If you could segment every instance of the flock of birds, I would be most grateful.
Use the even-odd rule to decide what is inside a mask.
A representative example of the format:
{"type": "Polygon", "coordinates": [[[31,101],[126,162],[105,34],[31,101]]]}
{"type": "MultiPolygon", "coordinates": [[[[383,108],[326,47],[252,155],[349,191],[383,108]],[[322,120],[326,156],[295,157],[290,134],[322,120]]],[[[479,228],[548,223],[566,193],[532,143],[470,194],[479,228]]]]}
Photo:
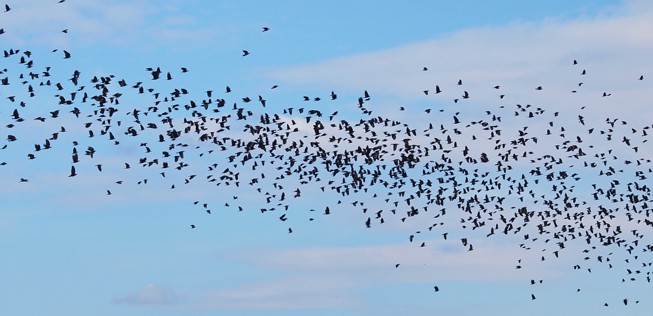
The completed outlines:
{"type": "MultiPolygon", "coordinates": [[[[188,68],[168,70],[157,67],[147,68],[144,81],[74,72],[62,79],[56,69],[40,66],[30,50],[8,49],[4,51],[0,73],[1,160],[7,150],[24,140],[16,136],[23,125],[41,124],[39,130],[51,128],[23,158],[34,160],[53,148],[70,148],[70,178],[83,171],[100,174],[108,167],[100,158],[115,145],[138,144],[142,156],[119,166],[127,172],[157,171],[157,178],[149,181],[176,181],[170,188],[199,181],[236,192],[246,186],[258,191],[261,213],[275,212],[279,221],[288,221],[294,199],[301,199],[304,191],[316,191],[341,197],[331,203],[311,202],[321,209],[309,218],[351,208],[361,210],[363,227],[370,228],[390,220],[426,224],[407,238],[419,247],[429,246],[420,237],[434,231],[446,241],[451,231],[470,233],[456,241],[467,251],[474,251],[473,237],[511,236],[522,240],[519,246],[525,251],[541,251],[541,261],[558,258],[581,247],[585,259],[572,268],[591,273],[593,265],[624,269],[623,282],[651,281],[653,247],[643,234],[653,223],[649,218],[651,159],[641,152],[647,142],[653,125],[638,126],[612,117],[594,125],[582,112],[573,114],[575,126],[558,125],[564,114],[529,105],[502,106],[470,115],[441,109],[435,119],[424,128],[372,113],[372,94],[365,90],[355,99],[343,102],[334,90],[324,99],[339,103],[340,110],[325,112],[321,97],[304,96],[296,101],[302,105],[269,112],[264,95],[233,97],[232,87],[194,93],[191,88],[158,89],[157,82],[173,80],[190,72],[188,68]],[[25,115],[34,111],[36,97],[50,100],[52,110],[35,116],[25,115]],[[120,101],[131,97],[146,100],[138,106],[126,108],[120,101]],[[82,135],[67,136],[70,130],[83,131],[82,135]],[[523,128],[512,129],[514,122],[524,122],[523,128]],[[543,123],[543,133],[533,132],[543,123]],[[625,254],[624,262],[613,259],[625,254]],[[60,140],[73,138],[72,144],[60,140]]],[[[472,97],[460,80],[452,84],[462,92],[452,103],[463,102],[472,97]]],[[[438,84],[419,93],[429,96],[446,94],[438,84]]],[[[211,215],[210,200],[191,202],[211,215]]],[[[237,195],[224,205],[242,211],[237,195]]],[[[62,59],[73,60],[70,51],[53,50],[62,59]]],[[[12,161],[0,161],[0,167],[11,168],[12,161]]],[[[635,74],[632,81],[644,81],[644,75],[635,74]]],[[[149,179],[139,179],[137,185],[147,185],[149,179]]],[[[251,51],[242,50],[242,56],[247,59],[251,51]]],[[[199,229],[201,225],[193,222],[190,227],[199,229]]],[[[13,10],[5,4],[5,15],[13,10]]],[[[580,67],[575,59],[569,67],[580,67]]],[[[123,185],[123,179],[110,185],[123,185]]],[[[29,183],[27,177],[16,182],[29,183]]],[[[543,283],[532,279],[531,285],[543,283]]]]}

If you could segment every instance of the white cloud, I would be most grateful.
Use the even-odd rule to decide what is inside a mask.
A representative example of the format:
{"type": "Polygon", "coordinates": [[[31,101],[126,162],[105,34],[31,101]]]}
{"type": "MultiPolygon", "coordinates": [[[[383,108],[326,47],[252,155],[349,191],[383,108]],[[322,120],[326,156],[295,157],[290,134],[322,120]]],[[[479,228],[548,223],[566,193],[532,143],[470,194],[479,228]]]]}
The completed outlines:
{"type": "Polygon", "coordinates": [[[386,50],[336,58],[314,64],[269,71],[269,77],[295,84],[343,91],[361,91],[365,88],[375,95],[398,97],[405,101],[453,105],[452,99],[461,97],[463,90],[468,90],[472,97],[456,107],[472,104],[499,105],[498,94],[507,94],[504,103],[511,105],[518,103],[537,103],[547,105],[548,109],[566,109],[572,104],[590,104],[599,111],[609,109],[627,116],[632,110],[648,110],[651,98],[645,85],[639,84],[637,78],[644,73],[646,77],[653,77],[653,58],[650,53],[653,49],[653,33],[646,31],[653,28],[653,9],[644,2],[630,1],[623,8],[594,17],[584,17],[568,20],[551,19],[538,22],[518,22],[502,26],[467,29],[440,38],[386,50]],[[443,94],[425,96],[422,91],[428,89],[432,92],[437,83],[443,90],[443,94]],[[628,104],[628,112],[614,107],[615,103],[628,104]],[[612,98],[600,98],[603,92],[613,93],[612,98]],[[534,88],[540,85],[544,87],[543,93],[537,93],[534,88]],[[463,79],[464,84],[461,88],[455,84],[458,79],[463,79]],[[578,81],[586,81],[582,88],[577,87],[578,81]],[[576,58],[580,64],[572,67],[571,63],[576,58]],[[582,69],[587,69],[588,75],[580,76],[582,69]],[[496,85],[502,85],[500,90],[491,89],[496,85]],[[571,90],[579,90],[578,94],[571,95],[571,90]],[[430,68],[425,72],[421,70],[423,66],[430,68]]]}
{"type": "Polygon", "coordinates": [[[238,309],[271,310],[305,309],[326,308],[355,307],[360,303],[355,299],[351,298],[347,294],[351,288],[356,286],[355,282],[342,275],[331,276],[327,275],[304,275],[286,277],[269,281],[262,281],[235,288],[212,291],[196,294],[194,302],[189,307],[209,309],[238,309]]]}
{"type": "MultiPolygon", "coordinates": [[[[411,244],[390,244],[370,246],[285,249],[261,249],[238,251],[231,255],[238,260],[244,260],[262,267],[311,274],[341,275],[358,282],[358,286],[366,286],[366,284],[391,281],[409,283],[419,283],[428,280],[457,280],[491,282],[501,282],[509,280],[528,280],[528,273],[514,268],[518,259],[529,260],[540,259],[537,254],[517,251],[514,243],[501,244],[491,241],[471,239],[474,251],[467,251],[467,247],[462,247],[459,240],[419,240],[411,244]],[[422,241],[426,242],[426,247],[419,247],[422,241]],[[400,264],[400,268],[394,269],[395,264],[400,264]]],[[[537,272],[541,275],[556,276],[552,269],[544,268],[537,272]]]]}
{"type": "Polygon", "coordinates": [[[179,303],[183,301],[183,297],[178,293],[156,284],[148,284],[143,288],[136,292],[114,298],[115,303],[123,304],[146,305],[170,305],[179,303]]]}
{"type": "MultiPolygon", "coordinates": [[[[113,299],[117,303],[148,305],[164,305],[193,310],[288,310],[311,309],[364,308],[366,303],[359,293],[388,286],[394,287],[410,283],[420,289],[425,283],[429,289],[434,284],[450,281],[468,281],[490,283],[503,283],[517,281],[526,281],[535,277],[550,279],[560,277],[560,272],[555,270],[555,265],[568,263],[564,258],[545,267],[535,264],[525,265],[523,269],[516,269],[517,259],[514,245],[471,240],[476,250],[470,252],[462,248],[458,240],[442,241],[426,240],[427,247],[421,247],[417,244],[387,244],[368,246],[336,247],[319,247],[288,249],[259,249],[237,250],[220,256],[220,260],[228,260],[243,265],[254,265],[258,271],[270,275],[265,278],[215,289],[175,291],[151,284],[136,292],[113,299]],[[395,268],[395,263],[400,263],[399,268],[395,268]]],[[[534,254],[522,253],[519,258],[525,263],[539,261],[534,254]]]]}
{"type": "Polygon", "coordinates": [[[3,15],[4,39],[15,45],[39,45],[61,47],[66,47],[74,43],[85,45],[96,45],[100,43],[120,44],[124,45],[147,41],[152,39],[170,41],[197,41],[216,34],[211,28],[199,25],[195,19],[179,11],[181,3],[168,3],[162,6],[158,6],[146,1],[104,1],[92,0],[68,1],[64,3],[25,0],[13,5],[10,14],[3,15]],[[61,33],[65,29],[69,29],[68,35],[61,33]]]}

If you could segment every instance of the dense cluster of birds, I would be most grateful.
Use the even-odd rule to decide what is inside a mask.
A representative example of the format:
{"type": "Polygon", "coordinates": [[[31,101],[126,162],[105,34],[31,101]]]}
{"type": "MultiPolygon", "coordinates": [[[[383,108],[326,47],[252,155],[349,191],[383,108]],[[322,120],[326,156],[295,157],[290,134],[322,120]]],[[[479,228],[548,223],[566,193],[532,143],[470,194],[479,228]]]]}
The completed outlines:
{"type": "MultiPolygon", "coordinates": [[[[572,267],[591,274],[593,265],[624,269],[623,282],[651,281],[653,246],[645,238],[644,231],[650,229],[651,161],[643,152],[653,125],[636,126],[624,120],[609,117],[601,122],[590,122],[582,110],[572,115],[575,126],[559,125],[564,114],[529,105],[505,105],[471,114],[458,111],[424,109],[425,115],[438,114],[423,128],[376,114],[371,109],[373,94],[363,90],[357,98],[342,101],[334,90],[323,99],[338,103],[342,110],[325,112],[325,106],[311,106],[323,98],[306,96],[297,99],[299,105],[269,112],[264,95],[235,97],[231,87],[194,93],[188,86],[161,90],[156,84],[189,74],[189,68],[166,69],[159,66],[147,68],[142,82],[110,75],[101,76],[73,71],[63,81],[55,68],[40,66],[30,50],[6,49],[0,68],[1,166],[12,165],[1,152],[25,141],[16,135],[24,124],[42,124],[27,138],[36,137],[35,132],[51,128],[23,157],[33,160],[55,147],[70,148],[69,178],[81,172],[103,173],[102,151],[126,144],[139,144],[141,158],[121,163],[121,170],[156,170],[158,179],[149,181],[170,181],[170,188],[199,181],[222,188],[251,187],[259,193],[262,213],[275,212],[279,221],[288,221],[294,199],[301,199],[305,190],[340,196],[340,201],[312,202],[319,210],[309,220],[343,209],[357,208],[362,214],[362,227],[371,228],[390,220],[423,224],[425,228],[409,235],[407,240],[421,248],[429,246],[419,237],[434,231],[446,241],[452,229],[471,235],[460,237],[459,245],[469,252],[474,250],[473,240],[478,237],[515,236],[522,240],[519,246],[526,251],[541,251],[541,261],[558,258],[570,250],[582,248],[584,260],[572,267]],[[45,107],[30,102],[38,97],[51,101],[47,113],[27,115],[45,107]],[[141,102],[137,107],[122,105],[121,100],[138,97],[141,102]],[[74,135],[72,144],[60,142],[71,129],[83,135],[74,135]],[[612,259],[625,254],[624,263],[612,259]],[[522,128],[511,127],[522,122],[522,128]]],[[[417,93],[441,98],[447,89],[461,91],[455,99],[437,99],[442,103],[460,103],[472,97],[459,79],[447,87],[445,82],[417,93]]],[[[212,201],[189,201],[210,214],[212,201]]],[[[68,50],[52,50],[60,59],[75,60],[68,50]]],[[[224,205],[244,212],[235,196],[224,205]]],[[[633,82],[644,81],[644,75],[633,73],[633,82]]],[[[202,223],[191,223],[189,228],[200,229],[202,223]]],[[[572,92],[577,94],[583,85],[581,81],[572,92]]],[[[31,181],[26,177],[15,180],[23,184],[31,181]]],[[[139,179],[138,185],[146,185],[149,179],[139,179]]],[[[243,59],[254,52],[242,50],[243,59]]],[[[581,67],[575,59],[569,67],[581,67]]],[[[503,100],[506,94],[498,93],[498,100],[503,100]]],[[[499,84],[490,88],[502,92],[499,84]]],[[[543,283],[532,279],[531,286],[543,283]]],[[[5,4],[5,14],[13,10],[5,4]]],[[[118,187],[125,180],[110,184],[118,187]]],[[[580,77],[588,73],[579,68],[580,77]]],[[[105,194],[113,195],[110,186],[105,194]]]]}

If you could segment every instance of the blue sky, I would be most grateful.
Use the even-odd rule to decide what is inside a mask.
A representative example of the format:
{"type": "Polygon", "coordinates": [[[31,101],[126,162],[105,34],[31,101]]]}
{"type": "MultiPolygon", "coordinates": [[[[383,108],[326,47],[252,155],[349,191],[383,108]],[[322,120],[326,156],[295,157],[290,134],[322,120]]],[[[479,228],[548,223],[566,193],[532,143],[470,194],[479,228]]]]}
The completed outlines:
{"type": "MultiPolygon", "coordinates": [[[[84,114],[78,120],[63,107],[61,117],[43,124],[31,119],[57,109],[56,88],[37,87],[37,97],[29,98],[16,75],[26,70],[12,58],[1,61],[13,85],[0,87],[0,146],[9,145],[0,152],[0,199],[0,277],[1,315],[384,315],[552,315],[642,315],[651,309],[652,287],[642,277],[636,282],[621,282],[627,268],[640,268],[652,258],[646,251],[630,263],[624,250],[614,247],[583,253],[588,247],[583,240],[568,243],[567,250],[557,261],[549,254],[554,246],[534,241],[531,251],[520,248],[522,234],[485,237],[487,232],[463,229],[454,205],[441,220],[433,218],[439,208],[404,222],[388,213],[385,224],[364,228],[367,216],[351,203],[363,203],[371,211],[388,207],[372,194],[386,192],[378,188],[346,196],[319,189],[324,183],[299,184],[295,177],[280,181],[289,196],[295,188],[302,188],[302,197],[289,199],[288,221],[279,221],[280,209],[262,213],[271,181],[261,181],[264,191],[258,193],[253,186],[216,185],[206,180],[207,167],[216,162],[221,170],[230,166],[221,153],[189,136],[182,138],[189,168],[181,172],[139,167],[138,159],[144,156],[142,141],[160,152],[156,132],[146,130],[138,140],[122,137],[120,146],[90,138],[83,126],[92,110],[77,104],[84,114]],[[26,156],[62,125],[67,128],[51,151],[38,151],[33,161],[26,156]],[[80,159],[75,177],[69,177],[72,142],[79,141],[80,159]],[[8,128],[14,107],[27,119],[15,128],[8,128]],[[613,257],[614,270],[593,261],[597,254],[613,257]],[[470,238],[474,252],[460,246],[460,238],[470,238]],[[88,145],[98,150],[93,159],[82,154],[88,145]],[[24,108],[7,99],[10,95],[29,104],[24,108]],[[7,134],[16,135],[20,141],[7,143],[7,134]],[[430,231],[426,229],[435,221],[445,223],[430,231]],[[327,204],[332,215],[322,215],[327,204]],[[544,281],[531,286],[530,279],[544,281]],[[101,174],[94,165],[102,163],[101,174]]],[[[547,129],[570,135],[582,134],[597,152],[614,148],[610,165],[626,171],[618,176],[625,183],[634,181],[632,160],[653,155],[645,137],[629,136],[630,129],[651,126],[651,84],[653,77],[653,6],[647,1],[422,1],[382,3],[375,1],[177,1],[22,0],[6,1],[12,10],[0,14],[1,49],[31,50],[37,70],[51,65],[53,78],[73,92],[69,74],[78,69],[85,86],[93,76],[110,76],[159,90],[163,95],[178,87],[189,90],[189,99],[202,100],[208,91],[242,107],[241,98],[264,96],[266,108],[250,102],[252,112],[280,113],[285,121],[305,119],[282,112],[288,108],[318,109],[356,123],[362,116],[354,105],[365,90],[373,97],[365,105],[376,114],[407,122],[415,129],[451,124],[454,113],[467,122],[490,118],[485,111],[500,115],[506,135],[526,128],[541,141],[530,148],[540,156],[553,151],[558,139],[543,136],[547,129]],[[513,115],[517,104],[543,108],[547,113],[535,120],[513,115]],[[597,134],[607,118],[627,122],[614,128],[615,142],[597,134]],[[152,81],[147,67],[159,67],[174,80],[152,81]],[[624,135],[640,146],[637,153],[619,142],[624,135]],[[585,135],[591,123],[600,126],[595,134],[585,135]],[[319,97],[323,100],[303,102],[303,96],[319,97]],[[455,103],[465,90],[471,98],[455,103]],[[559,112],[554,128],[546,125],[559,112]],[[331,90],[338,94],[338,101],[330,101],[331,90]],[[577,124],[582,113],[588,126],[577,124]],[[71,53],[71,59],[63,59],[63,49],[71,53]],[[444,92],[434,96],[435,84],[444,92]]],[[[153,100],[130,89],[121,90],[120,114],[128,125],[131,109],[147,107],[153,100]]],[[[606,180],[569,162],[566,166],[583,176],[575,190],[592,208],[591,183],[605,184],[606,180]]],[[[493,151],[491,141],[461,139],[476,154],[493,151]]],[[[627,221],[621,213],[610,223],[645,233],[651,227],[627,221]]],[[[222,134],[248,140],[240,126],[222,134]]],[[[523,160],[513,164],[516,174],[534,164],[523,160]]],[[[240,178],[258,177],[258,172],[242,168],[240,178]]],[[[535,186],[536,195],[550,194],[551,187],[535,186]]],[[[299,124],[303,134],[311,136],[312,126],[299,124]]],[[[422,135],[415,142],[430,141],[422,135]]]]}

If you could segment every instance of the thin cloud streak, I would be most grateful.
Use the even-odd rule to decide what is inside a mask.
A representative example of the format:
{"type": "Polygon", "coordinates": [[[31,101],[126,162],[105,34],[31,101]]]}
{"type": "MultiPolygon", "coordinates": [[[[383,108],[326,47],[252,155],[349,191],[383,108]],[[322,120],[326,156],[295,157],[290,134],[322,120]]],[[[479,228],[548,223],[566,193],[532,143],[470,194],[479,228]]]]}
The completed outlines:
{"type": "Polygon", "coordinates": [[[110,2],[94,0],[71,1],[63,5],[53,1],[47,3],[31,0],[24,0],[12,7],[12,14],[6,17],[3,26],[6,31],[3,38],[14,45],[27,46],[42,46],[67,47],[75,43],[82,43],[82,45],[98,45],[98,43],[110,43],[114,45],[132,45],[137,42],[142,43],[178,43],[182,41],[192,41],[198,43],[214,36],[218,33],[210,27],[197,25],[197,20],[179,11],[181,4],[171,4],[161,7],[155,6],[145,1],[122,1],[110,2]],[[62,33],[64,29],[70,30],[67,34],[62,33]]]}
{"type": "Polygon", "coordinates": [[[259,282],[232,289],[218,290],[195,294],[195,302],[188,307],[204,309],[224,309],[277,310],[312,309],[327,308],[353,308],[361,304],[349,295],[351,289],[357,286],[355,282],[343,276],[327,276],[303,275],[286,277],[268,281],[259,282]]]}
{"type": "Polygon", "coordinates": [[[156,284],[148,284],[143,288],[136,292],[114,298],[113,302],[119,304],[142,305],[153,305],[164,306],[177,304],[183,301],[183,297],[178,293],[169,289],[156,284]]]}
{"type": "MultiPolygon", "coordinates": [[[[548,268],[533,267],[515,270],[515,254],[512,244],[493,244],[486,241],[475,241],[475,250],[470,252],[457,246],[457,241],[444,241],[426,240],[428,247],[422,248],[412,244],[392,244],[368,246],[283,249],[260,249],[238,250],[220,256],[220,260],[228,260],[254,266],[271,271],[278,276],[215,290],[185,291],[174,291],[151,283],[139,291],[114,298],[114,303],[141,305],[157,305],[194,310],[281,310],[363,308],[366,302],[351,293],[373,287],[382,287],[388,284],[417,284],[453,281],[477,281],[491,283],[499,283],[528,280],[534,275],[550,278],[558,277],[560,273],[548,268]],[[394,267],[396,263],[400,263],[399,268],[394,267]]],[[[535,255],[523,254],[522,259],[533,261],[535,255]]]]}
{"type": "Polygon", "coordinates": [[[632,103],[636,107],[643,109],[641,98],[645,90],[633,86],[638,76],[652,72],[650,52],[653,48],[653,34],[644,30],[653,29],[653,11],[649,5],[628,2],[628,6],[611,14],[590,18],[586,17],[570,20],[551,19],[535,23],[514,23],[506,26],[469,29],[437,39],[387,50],[337,58],[314,64],[269,71],[268,77],[299,85],[351,91],[367,90],[386,96],[397,96],[407,101],[433,100],[433,96],[424,96],[421,90],[434,89],[437,83],[451,100],[464,91],[454,83],[459,79],[464,79],[464,89],[473,93],[469,101],[483,103],[498,103],[498,93],[492,93],[492,85],[502,85],[500,92],[507,91],[506,100],[541,102],[564,108],[559,102],[561,94],[569,94],[582,78],[592,82],[583,87],[584,96],[595,95],[594,101],[603,107],[608,106],[599,98],[606,88],[620,91],[619,100],[632,103]],[[539,81],[544,89],[553,92],[544,97],[535,95],[534,86],[525,86],[539,81]],[[583,66],[589,69],[587,78],[578,76],[583,66]],[[575,58],[580,62],[574,69],[570,66],[575,58]],[[631,77],[615,75],[631,72],[631,77]],[[429,71],[421,71],[424,66],[428,67],[429,71]]]}
{"type": "MultiPolygon", "coordinates": [[[[237,260],[289,272],[340,274],[346,275],[353,279],[365,280],[364,284],[374,280],[379,280],[396,273],[395,281],[411,283],[430,279],[437,280],[458,280],[492,282],[527,279],[527,275],[513,268],[518,257],[513,244],[499,244],[487,241],[473,240],[474,250],[470,252],[466,247],[460,247],[460,240],[421,240],[410,244],[393,244],[368,246],[285,249],[261,249],[237,251],[227,256],[233,260],[237,260]],[[400,268],[395,271],[394,264],[400,264],[400,268]],[[419,247],[422,241],[426,243],[426,247],[419,247]]],[[[522,258],[539,258],[535,254],[521,253],[522,258]]],[[[547,269],[542,269],[539,273],[554,275],[547,269]]]]}

